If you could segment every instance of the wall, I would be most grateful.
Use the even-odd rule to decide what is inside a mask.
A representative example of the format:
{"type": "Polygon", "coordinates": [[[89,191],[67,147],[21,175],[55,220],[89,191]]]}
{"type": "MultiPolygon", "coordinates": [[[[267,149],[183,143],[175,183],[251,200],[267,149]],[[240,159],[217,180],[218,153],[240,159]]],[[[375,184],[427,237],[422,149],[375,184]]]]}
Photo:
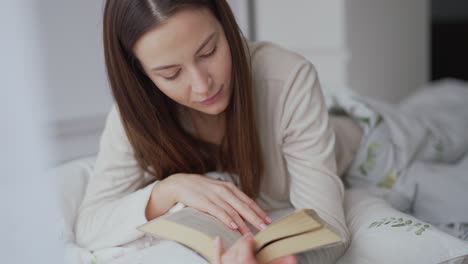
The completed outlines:
{"type": "Polygon", "coordinates": [[[433,20],[440,21],[466,21],[468,17],[468,1],[464,0],[431,0],[431,7],[433,18],[433,20]]]}
{"type": "Polygon", "coordinates": [[[236,18],[236,20],[243,33],[246,38],[252,38],[254,33],[253,32],[253,28],[251,25],[251,13],[250,13],[252,5],[252,0],[227,0],[227,1],[230,5],[233,12],[236,18]]]}
{"type": "Polygon", "coordinates": [[[59,163],[64,161],[95,153],[98,151],[99,137],[104,125],[104,119],[111,106],[112,100],[105,72],[101,38],[103,1],[99,0],[87,1],[65,1],[43,0],[38,7],[39,21],[38,26],[44,41],[44,53],[46,58],[45,67],[47,71],[47,94],[52,114],[47,117],[53,131],[53,141],[56,151],[55,163],[59,163]]]}
{"type": "Polygon", "coordinates": [[[0,249],[2,263],[45,263],[56,264],[63,263],[63,242],[59,240],[60,225],[57,221],[60,217],[59,207],[56,199],[54,181],[44,173],[50,158],[50,150],[47,143],[45,118],[47,111],[44,101],[45,97],[46,77],[45,57],[43,51],[42,33],[38,27],[39,17],[36,7],[36,1],[7,1],[3,2],[0,11],[0,30],[2,37],[0,44],[2,55],[0,62],[0,73],[2,77],[2,95],[0,99],[0,167],[1,174],[0,195],[0,249]]]}
{"type": "Polygon", "coordinates": [[[390,1],[360,0],[346,0],[346,9],[347,40],[351,53],[351,58],[349,68],[349,84],[358,93],[388,101],[395,102],[418,89],[429,80],[429,4],[427,0],[394,0],[390,1]]]}
{"type": "Polygon", "coordinates": [[[98,114],[105,114],[109,109],[111,101],[104,68],[101,38],[102,25],[101,18],[102,16],[102,0],[84,1],[63,1],[45,0],[39,5],[40,27],[45,40],[45,51],[47,62],[49,88],[52,109],[54,113],[51,120],[66,120],[91,116],[98,114]]]}
{"type": "Polygon", "coordinates": [[[284,47],[300,53],[312,62],[317,68],[322,84],[327,86],[340,87],[347,86],[347,65],[349,57],[349,52],[345,37],[345,8],[343,0],[295,0],[294,2],[281,0],[255,0],[255,24],[256,40],[262,40],[271,41],[284,47]]]}
{"type": "Polygon", "coordinates": [[[257,40],[269,40],[300,53],[316,65],[323,86],[343,88],[350,88],[363,95],[394,102],[411,93],[428,81],[429,69],[429,29],[429,5],[427,0],[321,0],[298,0],[294,1],[272,0],[256,0],[255,26],[257,40]]]}

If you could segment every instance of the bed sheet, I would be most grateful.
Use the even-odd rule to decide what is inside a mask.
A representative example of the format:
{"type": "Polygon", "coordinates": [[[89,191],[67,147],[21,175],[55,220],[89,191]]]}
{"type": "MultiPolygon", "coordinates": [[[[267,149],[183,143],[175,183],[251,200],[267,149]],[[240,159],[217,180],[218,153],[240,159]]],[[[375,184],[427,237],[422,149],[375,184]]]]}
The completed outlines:
{"type": "MultiPolygon", "coordinates": [[[[90,252],[76,244],[74,240],[73,227],[76,214],[76,210],[79,206],[82,188],[86,184],[87,178],[92,174],[93,157],[90,157],[72,162],[55,169],[54,177],[59,177],[62,189],[62,202],[65,210],[61,225],[63,229],[60,235],[65,244],[65,263],[76,264],[97,264],[112,263],[116,264],[137,263],[154,263],[154,256],[157,256],[157,263],[197,263],[204,264],[207,262],[195,253],[182,245],[169,241],[155,239],[148,236],[144,236],[137,240],[120,247],[108,248],[94,252],[90,252]]],[[[385,198],[378,197],[366,190],[369,195],[355,196],[352,203],[345,203],[345,212],[353,212],[359,206],[363,208],[359,215],[364,214],[370,214],[372,210],[365,211],[368,206],[360,206],[365,202],[373,200],[377,203],[382,204],[386,203],[385,198]]],[[[368,230],[364,227],[373,221],[378,220],[376,215],[359,220],[357,225],[353,215],[347,213],[347,220],[348,224],[354,223],[354,227],[350,229],[352,237],[356,235],[358,231],[362,233],[362,229],[368,230]]],[[[360,257],[370,257],[362,253],[357,249],[348,249],[342,263],[351,264],[356,263],[366,263],[361,259],[356,259],[356,254],[360,257]],[[349,261],[350,255],[352,260],[349,261]]],[[[443,263],[462,263],[463,259],[463,252],[459,250],[451,254],[459,258],[443,263]]],[[[292,208],[288,208],[283,211],[270,212],[273,218],[277,218],[292,210],[292,208]]],[[[460,162],[459,166],[460,171],[465,171],[468,166],[468,157],[460,162]]],[[[452,238],[442,237],[458,247],[462,241],[454,237],[450,236],[452,238]]],[[[395,214],[397,211],[386,204],[385,216],[390,213],[395,214]]],[[[355,190],[346,190],[346,195],[349,199],[350,193],[355,190]]],[[[377,232],[371,236],[385,235],[383,233],[377,232]]],[[[466,254],[468,254],[468,242],[466,245],[466,254]]],[[[439,235],[443,235],[440,231],[439,235]]]]}

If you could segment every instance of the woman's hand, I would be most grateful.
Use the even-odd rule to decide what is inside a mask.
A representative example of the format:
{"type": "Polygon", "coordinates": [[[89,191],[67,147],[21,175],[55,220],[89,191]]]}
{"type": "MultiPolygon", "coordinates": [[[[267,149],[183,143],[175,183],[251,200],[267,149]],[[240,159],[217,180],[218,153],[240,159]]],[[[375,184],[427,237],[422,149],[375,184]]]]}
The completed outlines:
{"type": "Polygon", "coordinates": [[[251,231],[244,222],[244,219],[250,223],[259,230],[263,230],[267,224],[271,224],[271,220],[267,215],[254,201],[236,187],[233,183],[214,180],[198,174],[174,174],[164,180],[167,185],[173,193],[176,201],[193,208],[211,215],[218,219],[231,229],[237,230],[242,234],[251,233],[251,231]]]}
{"type": "MultiPolygon", "coordinates": [[[[223,254],[223,245],[222,241],[218,236],[215,240],[215,253],[211,264],[235,264],[239,263],[248,264],[256,264],[258,263],[255,257],[254,252],[254,242],[253,237],[251,233],[249,233],[240,238],[236,242],[227,252],[223,254]]],[[[296,264],[297,262],[295,256],[291,255],[274,260],[268,264],[296,264]]]]}

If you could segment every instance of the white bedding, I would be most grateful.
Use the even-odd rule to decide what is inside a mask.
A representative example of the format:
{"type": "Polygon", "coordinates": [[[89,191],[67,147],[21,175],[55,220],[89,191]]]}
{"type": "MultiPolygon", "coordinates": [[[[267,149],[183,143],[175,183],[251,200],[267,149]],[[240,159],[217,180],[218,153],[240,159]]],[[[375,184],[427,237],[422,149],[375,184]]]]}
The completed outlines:
{"type": "MultiPolygon", "coordinates": [[[[87,178],[91,176],[94,157],[74,161],[53,169],[53,173],[61,187],[63,218],[59,219],[62,229],[59,234],[66,245],[65,263],[76,264],[90,264],[113,263],[117,264],[152,263],[168,263],[201,263],[206,264],[205,260],[187,248],[174,242],[158,240],[145,236],[123,247],[118,247],[103,249],[92,253],[80,247],[74,241],[73,227],[77,209],[80,204],[87,178]]],[[[382,242],[383,241],[407,240],[406,236],[414,237],[416,236],[401,229],[396,229],[391,232],[385,229],[367,228],[372,222],[378,221],[385,217],[401,215],[407,219],[415,219],[410,216],[395,210],[382,199],[370,195],[367,191],[347,190],[345,208],[347,220],[355,246],[350,247],[339,263],[348,264],[377,263],[368,261],[375,260],[382,264],[396,262],[387,262],[387,260],[395,260],[394,252],[391,258],[387,257],[390,251],[385,248],[388,244],[376,243],[368,244],[370,237],[382,242]],[[390,236],[394,240],[389,240],[390,236]]],[[[453,259],[446,263],[462,264],[464,254],[468,257],[468,243],[440,231],[434,225],[431,230],[426,231],[432,238],[426,244],[443,251],[439,252],[432,251],[432,254],[437,254],[438,260],[430,263],[439,263],[453,259]]],[[[410,255],[415,259],[415,250],[422,247],[421,240],[415,240],[410,244],[406,244],[406,251],[400,251],[402,261],[410,255]]],[[[422,256],[427,256],[427,252],[420,255],[424,261],[418,263],[429,263],[422,256]]],[[[285,212],[276,212],[277,217],[285,212]]]]}
{"type": "Polygon", "coordinates": [[[423,220],[436,225],[463,239],[468,239],[468,192],[468,173],[463,158],[468,151],[468,83],[454,80],[444,80],[432,84],[422,89],[406,99],[398,105],[391,105],[371,99],[365,99],[365,104],[379,116],[381,121],[376,124],[364,138],[359,150],[351,167],[348,171],[347,179],[351,186],[373,190],[399,210],[407,212],[423,220]]]}

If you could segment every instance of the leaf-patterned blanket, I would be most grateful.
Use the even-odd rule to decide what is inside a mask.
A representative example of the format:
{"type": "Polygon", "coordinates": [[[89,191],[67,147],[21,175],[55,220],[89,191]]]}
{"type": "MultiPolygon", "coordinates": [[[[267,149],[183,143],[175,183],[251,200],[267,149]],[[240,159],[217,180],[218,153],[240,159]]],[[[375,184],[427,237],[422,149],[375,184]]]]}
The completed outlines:
{"type": "Polygon", "coordinates": [[[420,217],[424,220],[441,226],[458,230],[456,234],[461,238],[468,239],[468,206],[464,201],[468,200],[468,168],[460,169],[455,164],[465,157],[468,148],[468,83],[449,79],[430,84],[398,104],[391,104],[373,99],[358,96],[349,91],[335,91],[323,89],[329,111],[333,113],[343,112],[349,115],[363,128],[364,136],[354,161],[347,173],[346,179],[351,187],[372,189],[381,196],[387,199],[393,206],[402,211],[414,214],[424,212],[420,217]],[[427,196],[426,203],[421,197],[422,193],[427,196]]]}

